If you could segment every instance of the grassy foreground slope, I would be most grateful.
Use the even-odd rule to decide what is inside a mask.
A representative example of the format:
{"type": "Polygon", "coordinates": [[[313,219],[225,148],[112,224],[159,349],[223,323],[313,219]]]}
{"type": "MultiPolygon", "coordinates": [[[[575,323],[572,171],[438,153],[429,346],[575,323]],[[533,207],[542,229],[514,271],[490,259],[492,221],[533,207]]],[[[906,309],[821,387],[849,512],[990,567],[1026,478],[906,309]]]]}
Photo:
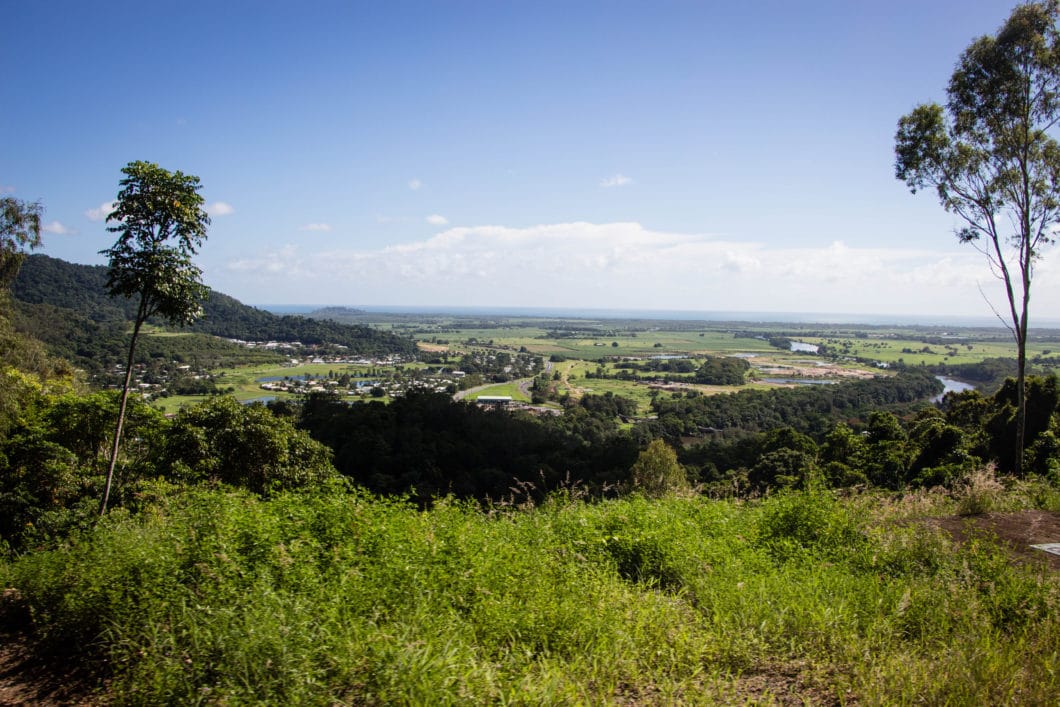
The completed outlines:
{"type": "MultiPolygon", "coordinates": [[[[1060,685],[1055,667],[1060,645],[1060,580],[1039,566],[1014,562],[995,543],[981,537],[957,551],[948,538],[904,517],[903,508],[873,494],[841,500],[822,492],[790,493],[752,502],[716,501],[694,496],[650,501],[636,497],[590,505],[559,494],[535,509],[481,511],[477,506],[442,501],[429,512],[347,491],[261,498],[236,492],[196,490],[166,494],[136,517],[117,514],[56,550],[33,553],[0,566],[0,582],[15,589],[49,643],[84,656],[110,681],[107,699],[121,703],[419,704],[706,703],[802,699],[817,703],[1050,703],[1060,685]]],[[[1056,490],[1039,487],[1035,504],[1057,509],[1056,490]]],[[[920,511],[937,512],[948,501],[922,496],[920,511]]]]}

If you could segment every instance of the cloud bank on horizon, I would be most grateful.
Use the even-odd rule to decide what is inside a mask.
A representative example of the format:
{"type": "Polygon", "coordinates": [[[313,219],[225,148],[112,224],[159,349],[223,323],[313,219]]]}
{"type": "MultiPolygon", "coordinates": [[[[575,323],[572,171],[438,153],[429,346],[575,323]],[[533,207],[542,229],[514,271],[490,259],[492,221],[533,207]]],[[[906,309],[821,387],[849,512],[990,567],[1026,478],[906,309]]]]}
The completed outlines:
{"type": "MultiPolygon", "coordinates": [[[[364,305],[536,306],[549,307],[763,311],[848,312],[871,314],[929,314],[943,311],[977,316],[989,311],[981,296],[967,297],[980,288],[997,308],[1003,304],[1003,295],[980,254],[969,248],[864,248],[836,241],[822,247],[780,246],[730,239],[720,234],[691,234],[657,231],[635,222],[600,223],[572,222],[518,228],[503,226],[452,227],[422,240],[379,248],[315,248],[312,244],[294,243],[251,256],[231,259],[214,278],[250,295],[248,301],[266,303],[279,285],[295,295],[293,303],[364,305]]],[[[1060,275],[1047,256],[1036,272],[1037,297],[1044,299],[1060,296],[1060,275]]]]}

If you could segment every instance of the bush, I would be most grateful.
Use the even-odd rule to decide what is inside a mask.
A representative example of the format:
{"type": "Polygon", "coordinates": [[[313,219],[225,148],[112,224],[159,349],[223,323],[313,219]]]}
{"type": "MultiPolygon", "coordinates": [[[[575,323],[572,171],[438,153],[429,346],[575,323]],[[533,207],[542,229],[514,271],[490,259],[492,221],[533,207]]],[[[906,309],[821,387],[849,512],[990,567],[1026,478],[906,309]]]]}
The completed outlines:
{"type": "Polygon", "coordinates": [[[774,551],[775,555],[783,559],[806,550],[819,550],[829,554],[859,546],[863,542],[864,537],[853,515],[828,492],[813,490],[783,493],[764,502],[763,511],[758,523],[758,532],[760,540],[774,551]]]}
{"type": "Polygon", "coordinates": [[[321,484],[336,474],[330,462],[330,450],[296,427],[290,418],[276,416],[261,404],[244,405],[229,397],[218,397],[178,413],[166,438],[160,466],[168,475],[188,481],[219,481],[261,493],[321,484]]]}
{"type": "Polygon", "coordinates": [[[982,468],[968,474],[964,480],[955,491],[958,503],[957,511],[960,516],[981,515],[987,513],[993,509],[1004,488],[998,480],[992,468],[982,468]]]}
{"type": "Polygon", "coordinates": [[[678,463],[676,453],[661,439],[652,440],[647,449],[641,452],[630,471],[632,488],[650,497],[658,497],[688,489],[688,483],[684,468],[678,463]]]}

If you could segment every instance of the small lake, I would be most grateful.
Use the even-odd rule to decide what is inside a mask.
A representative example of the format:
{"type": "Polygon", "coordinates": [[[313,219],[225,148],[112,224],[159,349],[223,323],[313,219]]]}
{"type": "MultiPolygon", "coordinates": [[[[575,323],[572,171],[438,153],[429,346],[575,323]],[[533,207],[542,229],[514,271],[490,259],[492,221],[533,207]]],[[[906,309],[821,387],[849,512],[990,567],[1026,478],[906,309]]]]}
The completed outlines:
{"type": "Polygon", "coordinates": [[[942,376],[935,376],[939,381],[943,383],[944,387],[944,391],[940,394],[932,398],[931,402],[936,403],[941,402],[942,398],[948,393],[953,392],[957,393],[975,389],[973,385],[954,379],[942,376]]]}
{"type": "Polygon", "coordinates": [[[790,350],[796,352],[819,353],[819,345],[796,341],[790,341],[790,350]]]}
{"type": "MultiPolygon", "coordinates": [[[[307,374],[283,376],[268,376],[255,379],[255,381],[259,383],[289,381],[306,381],[313,380],[320,381],[327,380],[327,376],[307,374]]],[[[368,380],[362,380],[358,381],[351,381],[351,386],[358,388],[372,387],[380,384],[380,381],[368,380]]]]}
{"type": "Polygon", "coordinates": [[[833,385],[838,383],[839,381],[822,379],[807,379],[785,378],[763,378],[763,382],[775,384],[787,384],[810,385],[833,385]]]}
{"type": "Polygon", "coordinates": [[[262,396],[254,398],[240,401],[242,405],[247,405],[255,403],[266,403],[270,401],[276,400],[276,396],[262,396]]]}

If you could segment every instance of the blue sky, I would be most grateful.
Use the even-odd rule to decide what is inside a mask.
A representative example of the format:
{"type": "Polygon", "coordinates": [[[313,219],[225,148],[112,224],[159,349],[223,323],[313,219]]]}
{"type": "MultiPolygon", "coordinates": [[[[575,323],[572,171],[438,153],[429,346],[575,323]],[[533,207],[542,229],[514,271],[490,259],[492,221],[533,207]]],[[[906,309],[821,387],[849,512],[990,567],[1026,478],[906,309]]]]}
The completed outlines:
{"type": "MultiPolygon", "coordinates": [[[[978,289],[998,293],[984,260],[952,236],[956,223],[929,194],[912,195],[893,176],[893,137],[897,119],[922,101],[941,100],[955,60],[974,37],[995,31],[1012,10],[1012,1],[670,2],[121,2],[1,0],[0,58],[9,101],[0,118],[0,191],[44,203],[46,254],[93,264],[112,240],[101,221],[127,162],[141,159],[200,176],[214,223],[198,259],[209,285],[249,303],[584,307],[964,315],[990,314],[978,289]]],[[[1060,319],[1060,256],[1047,255],[1036,272],[1034,316],[1060,319]]]]}

